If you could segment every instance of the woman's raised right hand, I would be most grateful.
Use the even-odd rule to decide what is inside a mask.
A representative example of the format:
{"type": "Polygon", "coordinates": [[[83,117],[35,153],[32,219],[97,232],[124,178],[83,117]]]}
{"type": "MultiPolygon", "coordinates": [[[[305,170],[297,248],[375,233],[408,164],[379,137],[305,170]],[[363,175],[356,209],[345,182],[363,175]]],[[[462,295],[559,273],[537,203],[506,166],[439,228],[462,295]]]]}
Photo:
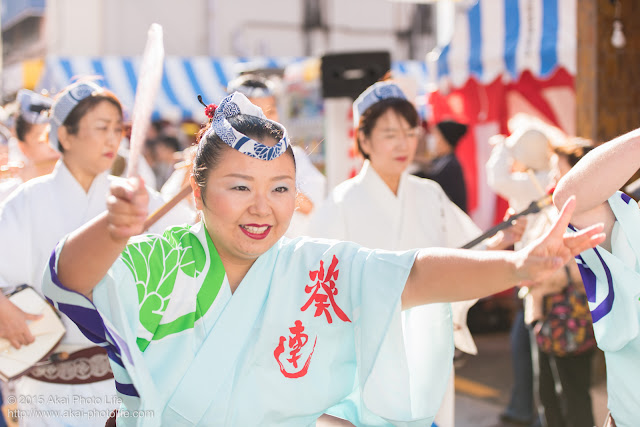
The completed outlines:
{"type": "Polygon", "coordinates": [[[149,196],[142,178],[138,177],[133,177],[126,180],[118,180],[112,183],[109,195],[107,199],[107,212],[108,230],[113,240],[118,241],[127,240],[131,237],[140,234],[144,231],[144,222],[148,215],[148,208],[149,196]]]}

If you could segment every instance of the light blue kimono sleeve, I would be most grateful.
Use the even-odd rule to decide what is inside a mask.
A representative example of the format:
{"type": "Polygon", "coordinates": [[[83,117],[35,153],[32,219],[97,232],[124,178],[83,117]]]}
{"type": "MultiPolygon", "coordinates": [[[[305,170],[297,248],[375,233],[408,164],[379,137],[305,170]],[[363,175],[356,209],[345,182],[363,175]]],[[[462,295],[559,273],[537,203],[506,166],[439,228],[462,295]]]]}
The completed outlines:
{"type": "Polygon", "coordinates": [[[640,304],[640,211],[637,204],[627,195],[617,191],[608,202],[616,218],[611,237],[611,252],[599,247],[583,252],[577,257],[592,314],[594,331],[598,347],[606,353],[608,406],[617,425],[621,427],[636,426],[640,417],[640,396],[637,391],[637,387],[640,382],[640,304]]]}
{"type": "Polygon", "coordinates": [[[430,304],[415,312],[424,319],[420,322],[407,322],[404,326],[401,314],[401,295],[417,254],[417,250],[403,252],[373,251],[361,248],[352,259],[350,283],[355,322],[355,345],[358,377],[355,389],[349,397],[328,411],[332,415],[351,420],[356,425],[379,426],[385,425],[406,426],[420,426],[431,425],[444,395],[451,372],[454,348],[450,304],[430,304]],[[429,325],[428,340],[424,330],[409,329],[408,325],[429,325]]]}
{"type": "Polygon", "coordinates": [[[57,309],[69,317],[79,328],[84,335],[96,345],[105,348],[111,363],[118,395],[122,400],[118,421],[122,425],[152,426],[159,425],[159,419],[154,416],[160,413],[160,408],[155,407],[159,400],[150,374],[144,362],[142,353],[137,344],[137,333],[139,322],[138,296],[136,290],[136,284],[130,270],[119,257],[107,274],[93,290],[92,300],[81,294],[67,288],[59,279],[57,273],[59,256],[66,242],[66,238],[57,245],[51,256],[48,267],[44,272],[43,283],[43,292],[48,301],[57,309]],[[128,415],[144,411],[145,416],[137,417],[128,415]]]}
{"type": "Polygon", "coordinates": [[[638,321],[640,288],[638,284],[640,280],[640,212],[636,203],[626,194],[619,192],[609,199],[609,204],[616,218],[611,238],[612,252],[599,247],[581,253],[577,258],[592,314],[595,336],[599,347],[604,351],[618,351],[632,340],[638,337],[639,327],[638,321]]]}

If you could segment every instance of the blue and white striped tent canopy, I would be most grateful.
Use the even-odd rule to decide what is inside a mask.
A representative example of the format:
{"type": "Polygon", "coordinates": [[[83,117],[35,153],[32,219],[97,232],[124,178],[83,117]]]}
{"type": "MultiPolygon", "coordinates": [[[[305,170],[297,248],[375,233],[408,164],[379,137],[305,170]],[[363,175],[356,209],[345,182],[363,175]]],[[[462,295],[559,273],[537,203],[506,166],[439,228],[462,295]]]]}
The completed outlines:
{"type": "MultiPolygon", "coordinates": [[[[442,51],[431,71],[440,81],[447,80],[455,87],[462,86],[470,77],[487,84],[501,75],[514,79],[527,69],[536,77],[546,78],[561,66],[574,76],[576,69],[576,14],[577,0],[478,0],[476,4],[457,15],[452,40],[442,51]]],[[[238,64],[248,64],[260,68],[281,68],[306,58],[237,58],[187,57],[167,56],[165,60],[161,89],[156,101],[155,118],[163,116],[190,118],[200,121],[204,119],[203,110],[196,97],[201,93],[206,102],[219,102],[224,95],[228,81],[236,77],[239,71],[238,64]]],[[[44,73],[38,87],[54,93],[66,86],[75,76],[100,76],[103,83],[119,97],[128,113],[133,107],[140,57],[47,57],[44,73]]],[[[395,61],[392,65],[393,76],[410,76],[416,80],[419,93],[423,93],[429,79],[427,64],[423,61],[395,61]]]]}
{"type": "MultiPolygon", "coordinates": [[[[279,68],[302,59],[290,58],[254,58],[250,59],[233,57],[225,58],[166,56],[164,63],[163,76],[154,111],[154,117],[192,118],[198,120],[204,120],[203,106],[198,102],[197,95],[201,94],[206,103],[218,103],[226,94],[227,83],[238,75],[242,65],[250,63],[253,68],[279,68]]],[[[38,86],[39,90],[45,89],[52,93],[57,93],[77,77],[96,76],[99,82],[117,95],[128,113],[132,112],[141,59],[140,57],[108,57],[50,57],[46,59],[44,72],[38,86]]]]}
{"type": "Polygon", "coordinates": [[[489,83],[499,76],[504,75],[516,80],[523,71],[528,70],[536,77],[547,78],[558,68],[563,67],[574,76],[576,71],[576,16],[577,0],[479,0],[464,13],[457,14],[452,40],[442,51],[437,62],[437,72],[439,80],[446,79],[455,87],[461,86],[471,77],[483,83],[489,83]]]}
{"type": "MultiPolygon", "coordinates": [[[[295,62],[303,61],[307,58],[282,57],[274,58],[249,58],[227,57],[223,58],[166,56],[165,59],[163,76],[154,112],[154,118],[169,117],[176,119],[193,119],[200,122],[205,119],[203,107],[198,102],[197,95],[201,94],[206,103],[219,103],[226,94],[227,83],[238,75],[242,68],[249,65],[253,68],[282,68],[295,62]]],[[[45,89],[52,93],[60,91],[74,79],[81,76],[96,76],[100,83],[115,93],[122,103],[127,113],[131,113],[133,107],[141,57],[53,57],[46,58],[44,72],[38,86],[39,90],[45,89]]],[[[402,61],[393,63],[392,68],[394,75],[411,76],[416,80],[419,89],[425,86],[427,81],[427,65],[421,61],[402,61]]]]}

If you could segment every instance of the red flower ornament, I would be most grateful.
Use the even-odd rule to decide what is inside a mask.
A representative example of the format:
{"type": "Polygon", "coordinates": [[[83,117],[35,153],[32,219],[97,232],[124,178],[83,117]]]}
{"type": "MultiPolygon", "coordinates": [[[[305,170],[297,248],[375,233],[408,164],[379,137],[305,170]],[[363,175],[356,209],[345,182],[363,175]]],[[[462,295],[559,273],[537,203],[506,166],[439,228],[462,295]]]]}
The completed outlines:
{"type": "Polygon", "coordinates": [[[203,100],[201,95],[198,95],[198,99],[201,104],[205,107],[205,115],[211,120],[214,116],[215,112],[217,108],[217,105],[213,104],[205,104],[203,100]]]}
{"type": "Polygon", "coordinates": [[[210,104],[206,106],[205,111],[205,113],[211,120],[214,116],[215,110],[217,109],[217,105],[213,104],[210,104]]]}

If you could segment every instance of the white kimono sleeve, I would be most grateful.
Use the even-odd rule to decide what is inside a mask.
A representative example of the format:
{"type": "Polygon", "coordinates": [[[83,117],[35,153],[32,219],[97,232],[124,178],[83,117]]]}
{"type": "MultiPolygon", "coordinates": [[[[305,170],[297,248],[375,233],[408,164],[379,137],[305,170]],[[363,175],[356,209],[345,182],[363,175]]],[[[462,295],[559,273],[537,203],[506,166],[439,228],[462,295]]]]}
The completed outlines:
{"type": "Polygon", "coordinates": [[[336,203],[334,199],[335,195],[332,193],[319,207],[314,213],[308,226],[307,231],[309,236],[326,238],[330,239],[345,240],[347,235],[346,224],[343,211],[344,207],[344,203],[336,203]]]}
{"type": "MultiPolygon", "coordinates": [[[[456,205],[450,201],[442,189],[438,186],[445,231],[446,247],[453,248],[459,248],[473,239],[482,234],[482,232],[469,216],[456,205]]],[[[478,350],[467,324],[467,318],[469,309],[475,305],[478,299],[472,299],[472,300],[458,301],[451,304],[454,327],[454,342],[456,348],[468,354],[476,355],[478,350]]],[[[475,286],[471,282],[468,286],[475,286]]]]}
{"type": "MultiPolygon", "coordinates": [[[[33,239],[31,237],[30,216],[31,212],[28,208],[27,199],[24,193],[24,186],[21,191],[17,191],[0,206],[0,236],[2,236],[2,244],[0,244],[0,287],[16,286],[25,283],[33,286],[36,282],[32,276],[34,269],[31,243],[33,239]]],[[[37,215],[45,213],[35,213],[37,215]]]]}
{"type": "Polygon", "coordinates": [[[442,206],[445,224],[447,247],[454,248],[459,248],[473,239],[482,234],[482,230],[477,226],[469,216],[456,205],[448,199],[444,191],[440,189],[440,198],[442,202],[442,206]]]}
{"type": "Polygon", "coordinates": [[[10,178],[12,179],[0,180],[0,206],[3,201],[9,197],[23,182],[21,179],[17,178],[10,178]]]}

